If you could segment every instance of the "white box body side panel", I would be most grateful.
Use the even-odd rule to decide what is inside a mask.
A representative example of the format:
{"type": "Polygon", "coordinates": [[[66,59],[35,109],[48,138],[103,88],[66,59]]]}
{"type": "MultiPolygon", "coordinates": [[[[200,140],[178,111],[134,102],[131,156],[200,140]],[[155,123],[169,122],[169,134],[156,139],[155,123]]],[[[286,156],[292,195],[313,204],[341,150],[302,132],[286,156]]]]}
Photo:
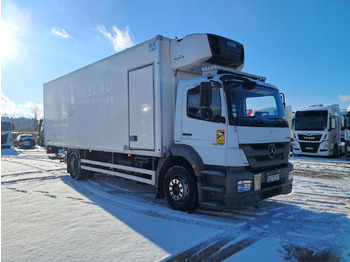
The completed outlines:
{"type": "MultiPolygon", "coordinates": [[[[63,147],[79,148],[117,152],[123,152],[128,151],[129,143],[129,135],[128,72],[134,69],[147,65],[155,65],[154,78],[158,79],[160,70],[157,70],[158,60],[158,55],[157,48],[162,48],[162,45],[150,50],[150,44],[155,43],[156,39],[152,39],[125,51],[114,55],[78,70],[45,84],[44,85],[45,140],[48,145],[63,147]]],[[[161,145],[160,141],[155,141],[156,146],[161,145]]],[[[160,88],[159,84],[153,87],[160,88]]],[[[163,39],[164,42],[169,40],[163,39]]],[[[160,136],[157,137],[160,140],[160,136]]]]}

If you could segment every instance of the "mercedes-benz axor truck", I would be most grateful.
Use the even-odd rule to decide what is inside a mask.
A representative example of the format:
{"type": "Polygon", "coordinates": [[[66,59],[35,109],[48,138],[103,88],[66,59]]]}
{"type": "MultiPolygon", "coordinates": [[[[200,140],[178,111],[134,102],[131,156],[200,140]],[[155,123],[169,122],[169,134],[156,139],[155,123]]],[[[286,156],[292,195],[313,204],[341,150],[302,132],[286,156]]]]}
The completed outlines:
{"type": "Polygon", "coordinates": [[[154,185],[157,198],[165,197],[173,209],[187,211],[202,207],[218,209],[232,209],[270,197],[291,192],[293,176],[292,165],[288,162],[290,135],[283,104],[279,91],[276,87],[265,82],[265,77],[241,72],[244,64],[244,49],[241,43],[211,34],[192,34],[179,39],[169,39],[161,35],[44,84],[44,106],[45,140],[48,153],[55,153],[64,148],[68,171],[73,179],[91,178],[95,173],[102,173],[154,185]]]}
{"type": "Polygon", "coordinates": [[[331,156],[338,157],[343,151],[343,146],[341,143],[341,118],[339,106],[338,104],[326,105],[319,104],[321,105],[312,105],[298,109],[295,115],[294,131],[293,154],[296,155],[325,156],[331,156]]]}

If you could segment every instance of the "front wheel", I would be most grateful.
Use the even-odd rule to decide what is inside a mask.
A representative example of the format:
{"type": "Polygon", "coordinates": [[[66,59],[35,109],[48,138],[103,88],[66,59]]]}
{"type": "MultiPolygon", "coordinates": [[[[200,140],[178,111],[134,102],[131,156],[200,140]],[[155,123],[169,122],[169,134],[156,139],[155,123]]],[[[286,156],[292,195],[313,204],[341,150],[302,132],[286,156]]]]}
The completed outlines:
{"type": "Polygon", "coordinates": [[[190,211],[196,209],[198,205],[198,199],[196,187],[194,179],[190,172],[182,166],[174,166],[166,173],[164,186],[165,194],[168,204],[175,210],[186,211],[190,211]]]}

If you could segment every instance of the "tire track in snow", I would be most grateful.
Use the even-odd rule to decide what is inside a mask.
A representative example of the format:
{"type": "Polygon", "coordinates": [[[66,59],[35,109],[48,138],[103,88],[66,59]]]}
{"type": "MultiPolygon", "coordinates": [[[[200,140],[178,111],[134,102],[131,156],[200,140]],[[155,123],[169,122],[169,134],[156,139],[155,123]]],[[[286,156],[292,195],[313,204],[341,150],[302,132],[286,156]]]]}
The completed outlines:
{"type": "MultiPolygon", "coordinates": [[[[70,196],[64,196],[73,201],[79,201],[96,205],[110,211],[116,207],[144,215],[177,222],[215,228],[225,232],[192,247],[180,254],[176,254],[164,261],[175,261],[176,257],[186,260],[191,259],[205,261],[219,261],[231,256],[253,245],[266,237],[276,237],[285,236],[285,240],[290,243],[296,243],[300,241],[313,244],[315,240],[320,240],[320,247],[316,246],[314,250],[320,250],[336,240],[342,229],[350,234],[349,225],[342,220],[343,214],[320,214],[316,212],[333,211],[345,213],[341,201],[347,201],[348,192],[344,191],[339,195],[340,190],[335,187],[325,185],[318,182],[306,181],[295,186],[295,193],[288,195],[280,196],[259,202],[257,205],[240,209],[230,213],[226,212],[219,213],[206,210],[199,210],[191,214],[170,210],[165,201],[155,200],[150,201],[152,194],[146,187],[140,190],[135,190],[129,185],[109,184],[106,177],[98,177],[92,180],[76,181],[61,172],[64,168],[53,170],[42,168],[37,171],[13,174],[14,178],[22,175],[43,174],[57,171],[58,176],[50,176],[54,179],[60,178],[63,182],[82,194],[92,202],[82,198],[77,198],[70,196]],[[338,223],[338,228],[328,227],[328,223],[338,223]],[[314,208],[313,212],[309,212],[307,208],[314,208]]],[[[24,162],[34,160],[29,158],[21,162],[5,159],[10,162],[25,165],[30,169],[34,168],[38,169],[36,165],[24,162]]],[[[12,183],[18,183],[30,181],[40,181],[40,177],[35,178],[13,179],[12,183]]],[[[59,201],[59,197],[47,191],[35,192],[54,199],[51,201],[59,201]]],[[[6,188],[22,193],[34,193],[28,191],[26,187],[19,189],[12,187],[6,188]]],[[[4,181],[3,185],[10,185],[12,181],[4,181]]],[[[11,178],[10,174],[5,178],[11,178]]],[[[47,166],[51,168],[53,164],[47,166]]]]}
{"type": "MultiPolygon", "coordinates": [[[[24,161],[13,160],[12,158],[6,158],[4,161],[3,159],[0,161],[15,163],[13,164],[21,165],[27,167],[34,168],[36,170],[44,172],[51,171],[46,168],[42,167],[39,166],[41,165],[36,165],[29,163],[25,163],[27,162],[26,160],[30,161],[31,162],[34,160],[32,159],[27,159],[24,161]]],[[[57,171],[58,170],[66,170],[66,167],[62,167],[62,165],[59,165],[58,167],[57,164],[54,164],[57,166],[57,171]]],[[[51,167],[53,163],[50,163],[50,165],[51,167]]],[[[43,166],[47,166],[47,164],[43,166]]],[[[56,170],[56,168],[53,169],[56,170]]]]}
{"type": "MultiPolygon", "coordinates": [[[[201,226],[212,227],[219,229],[224,230],[226,234],[217,236],[177,254],[165,259],[164,261],[220,261],[237,253],[267,237],[279,237],[282,235],[291,242],[295,242],[304,241],[312,243],[316,239],[329,243],[333,243],[336,239],[339,232],[335,232],[332,228],[328,229],[327,226],[328,220],[325,221],[314,213],[302,208],[302,204],[312,205],[312,202],[306,203],[301,200],[298,204],[284,203],[277,199],[272,199],[259,202],[259,204],[230,212],[224,212],[220,213],[201,209],[192,214],[188,214],[175,211],[169,210],[167,205],[160,205],[155,209],[154,203],[150,203],[140,192],[133,192],[127,185],[125,190],[119,186],[111,185],[104,187],[104,183],[95,181],[84,181],[84,184],[76,183],[80,187],[78,191],[82,190],[90,192],[88,194],[82,193],[93,202],[101,203],[105,203],[145,215],[178,222],[194,224],[201,226]],[[311,223],[324,228],[321,231],[307,226],[311,223]],[[243,232],[247,237],[238,241],[237,236],[243,232]],[[128,198],[128,201],[123,201],[124,198],[128,198]]],[[[342,218],[341,216],[329,214],[331,220],[337,217],[342,218]]],[[[325,246],[318,246],[314,248],[322,249],[325,246]]],[[[295,197],[300,200],[300,196],[295,197]]]]}
{"type": "Polygon", "coordinates": [[[237,236],[218,236],[197,245],[182,253],[169,258],[162,260],[168,262],[185,261],[222,261],[256,242],[262,238],[245,237],[247,238],[239,240],[237,236]]]}

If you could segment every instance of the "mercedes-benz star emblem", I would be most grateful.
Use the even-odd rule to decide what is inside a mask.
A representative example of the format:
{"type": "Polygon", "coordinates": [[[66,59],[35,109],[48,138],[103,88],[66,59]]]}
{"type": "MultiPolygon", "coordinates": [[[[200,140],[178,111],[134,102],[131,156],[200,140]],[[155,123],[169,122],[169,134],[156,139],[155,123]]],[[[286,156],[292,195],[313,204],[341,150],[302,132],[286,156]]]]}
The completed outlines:
{"type": "Polygon", "coordinates": [[[268,147],[268,155],[270,159],[274,159],[276,156],[276,148],[275,144],[270,144],[268,147]]]}

